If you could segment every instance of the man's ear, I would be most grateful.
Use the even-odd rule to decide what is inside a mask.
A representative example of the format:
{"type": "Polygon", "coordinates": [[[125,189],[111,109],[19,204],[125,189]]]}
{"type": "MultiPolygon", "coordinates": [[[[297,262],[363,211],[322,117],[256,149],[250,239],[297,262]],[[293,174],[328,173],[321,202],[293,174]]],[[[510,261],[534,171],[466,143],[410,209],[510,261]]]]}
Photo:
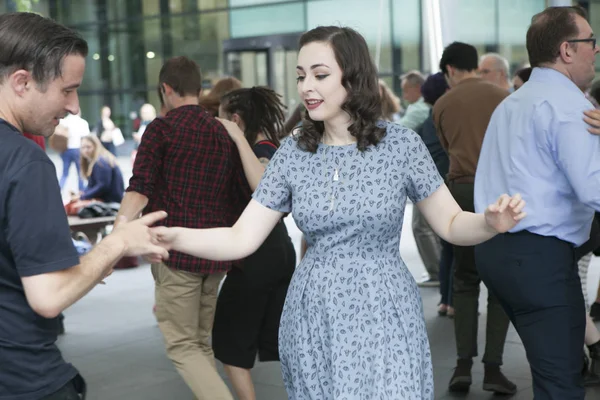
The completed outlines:
{"type": "Polygon", "coordinates": [[[572,58],[575,51],[573,47],[567,42],[562,42],[559,48],[559,57],[566,63],[570,63],[572,62],[572,58]]]}
{"type": "Polygon", "coordinates": [[[162,94],[168,96],[172,94],[173,92],[173,88],[169,85],[165,83],[161,83],[160,86],[162,94]]]}
{"type": "Polygon", "coordinates": [[[21,69],[14,72],[8,76],[7,80],[10,85],[16,93],[20,96],[24,95],[26,91],[30,89],[34,83],[30,72],[23,69],[21,69]]]}

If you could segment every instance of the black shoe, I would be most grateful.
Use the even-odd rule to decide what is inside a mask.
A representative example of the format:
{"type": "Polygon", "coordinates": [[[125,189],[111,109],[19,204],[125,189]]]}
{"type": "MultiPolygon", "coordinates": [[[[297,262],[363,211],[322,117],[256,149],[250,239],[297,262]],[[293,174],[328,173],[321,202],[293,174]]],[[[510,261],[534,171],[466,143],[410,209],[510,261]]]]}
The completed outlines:
{"type": "Polygon", "coordinates": [[[584,369],[584,386],[596,386],[600,385],[600,341],[590,346],[588,346],[590,357],[589,367],[584,369]]]}
{"type": "Polygon", "coordinates": [[[596,302],[594,302],[591,306],[590,312],[590,316],[594,322],[600,321],[600,303],[596,302]]]}
{"type": "Polygon", "coordinates": [[[472,381],[471,370],[473,363],[471,359],[458,359],[456,368],[452,377],[449,384],[449,392],[468,392],[472,381]]]}
{"type": "Polygon", "coordinates": [[[505,375],[500,371],[500,366],[496,365],[485,365],[485,371],[483,385],[483,390],[493,392],[497,394],[504,394],[511,395],[517,393],[517,387],[514,383],[507,379],[505,375]]]}

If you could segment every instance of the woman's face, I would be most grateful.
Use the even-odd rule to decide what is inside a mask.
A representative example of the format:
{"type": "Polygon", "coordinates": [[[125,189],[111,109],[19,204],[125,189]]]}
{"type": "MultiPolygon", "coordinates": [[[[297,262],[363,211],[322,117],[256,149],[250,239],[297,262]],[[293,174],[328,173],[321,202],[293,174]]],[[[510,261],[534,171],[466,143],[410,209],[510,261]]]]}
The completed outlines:
{"type": "Polygon", "coordinates": [[[87,139],[82,139],[81,144],[81,149],[80,147],[81,154],[85,159],[91,160],[92,157],[95,149],[93,142],[87,139]]]}
{"type": "Polygon", "coordinates": [[[297,68],[298,92],[312,120],[317,121],[332,122],[339,119],[345,120],[349,117],[341,108],[347,97],[347,92],[342,83],[343,73],[335,58],[333,50],[329,44],[324,42],[313,42],[305,45],[300,49],[297,68]]]}
{"type": "Polygon", "coordinates": [[[105,107],[102,108],[101,115],[103,119],[106,119],[110,118],[111,114],[111,110],[110,108],[105,106],[105,107]]]}

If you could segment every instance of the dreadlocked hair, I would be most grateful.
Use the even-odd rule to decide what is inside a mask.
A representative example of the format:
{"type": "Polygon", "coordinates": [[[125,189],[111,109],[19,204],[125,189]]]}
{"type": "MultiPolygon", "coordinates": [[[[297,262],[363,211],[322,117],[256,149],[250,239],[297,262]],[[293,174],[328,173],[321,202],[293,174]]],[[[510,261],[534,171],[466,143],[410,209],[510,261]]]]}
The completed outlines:
{"type": "Polygon", "coordinates": [[[267,87],[253,87],[234,90],[224,95],[221,99],[221,106],[224,113],[230,116],[237,113],[243,121],[245,126],[245,136],[251,146],[256,142],[258,134],[263,133],[269,141],[279,147],[279,138],[284,128],[286,106],[281,101],[281,96],[273,90],[267,87]]]}

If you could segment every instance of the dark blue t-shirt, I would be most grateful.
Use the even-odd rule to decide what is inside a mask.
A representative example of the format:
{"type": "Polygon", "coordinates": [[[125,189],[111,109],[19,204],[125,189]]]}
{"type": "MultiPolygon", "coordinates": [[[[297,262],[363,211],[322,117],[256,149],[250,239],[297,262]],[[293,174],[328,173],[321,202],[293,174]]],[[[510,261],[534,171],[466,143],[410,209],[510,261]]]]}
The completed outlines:
{"type": "Polygon", "coordinates": [[[64,361],[55,343],[58,330],[58,319],[47,319],[36,314],[28,304],[24,291],[21,278],[67,269],[78,264],[79,258],[70,238],[70,232],[61,197],[55,169],[53,163],[39,146],[19,133],[12,125],[0,119],[0,400],[33,400],[42,398],[58,390],[78,374],[76,369],[64,361]]]}
{"type": "Polygon", "coordinates": [[[105,158],[100,158],[94,165],[90,176],[88,180],[88,185],[81,197],[82,200],[97,199],[109,203],[114,202],[121,203],[124,195],[124,183],[121,171],[118,165],[111,167],[110,163],[105,158]]]}

